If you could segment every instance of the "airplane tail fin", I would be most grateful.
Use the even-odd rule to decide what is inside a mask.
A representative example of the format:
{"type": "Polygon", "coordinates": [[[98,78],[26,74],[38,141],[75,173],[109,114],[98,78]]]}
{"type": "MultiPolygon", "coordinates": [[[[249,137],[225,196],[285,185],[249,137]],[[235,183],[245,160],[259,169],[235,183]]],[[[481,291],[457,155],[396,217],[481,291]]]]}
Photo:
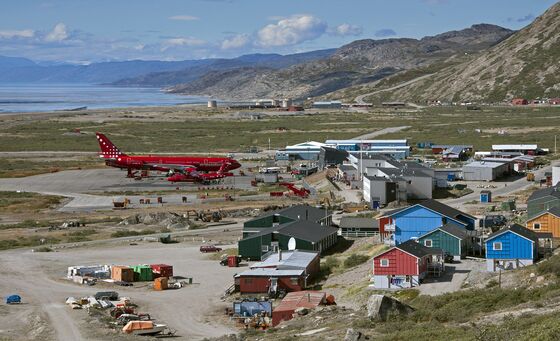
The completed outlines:
{"type": "Polygon", "coordinates": [[[100,157],[109,159],[116,158],[122,156],[126,156],[126,154],[122,153],[104,134],[100,133],[96,133],[96,136],[101,150],[100,154],[99,152],[100,157]]]}

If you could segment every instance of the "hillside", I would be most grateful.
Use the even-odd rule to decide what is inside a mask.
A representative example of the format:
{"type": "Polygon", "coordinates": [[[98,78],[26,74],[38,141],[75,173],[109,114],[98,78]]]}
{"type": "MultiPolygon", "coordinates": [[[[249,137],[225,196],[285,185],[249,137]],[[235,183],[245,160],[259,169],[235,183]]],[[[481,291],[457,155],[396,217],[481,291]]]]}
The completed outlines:
{"type": "Polygon", "coordinates": [[[242,70],[213,71],[190,83],[182,84],[172,88],[173,92],[196,95],[207,95],[227,99],[262,97],[285,97],[302,98],[318,96],[347,87],[374,81],[400,71],[425,66],[444,61],[458,54],[477,52],[492,46],[511,35],[512,31],[493,25],[480,24],[461,31],[454,31],[418,40],[405,38],[376,40],[368,39],[356,41],[339,48],[329,57],[299,64],[278,70],[257,68],[250,71],[246,68],[242,70]]]}
{"type": "Polygon", "coordinates": [[[445,68],[429,78],[385,95],[384,98],[377,97],[372,100],[391,99],[408,100],[422,102],[429,100],[454,101],[478,101],[499,102],[516,97],[532,98],[549,97],[560,97],[560,40],[560,3],[557,3],[528,26],[517,32],[507,39],[470,60],[463,63],[445,68]]]}

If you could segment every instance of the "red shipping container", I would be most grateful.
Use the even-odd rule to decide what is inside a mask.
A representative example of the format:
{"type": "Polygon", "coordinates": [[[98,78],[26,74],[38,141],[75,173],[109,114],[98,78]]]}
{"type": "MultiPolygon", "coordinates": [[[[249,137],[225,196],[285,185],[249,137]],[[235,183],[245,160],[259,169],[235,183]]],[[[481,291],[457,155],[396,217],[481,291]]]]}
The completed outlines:
{"type": "Polygon", "coordinates": [[[156,277],[172,277],[173,275],[173,267],[169,265],[165,264],[152,264],[150,266],[153,272],[156,277]]]}

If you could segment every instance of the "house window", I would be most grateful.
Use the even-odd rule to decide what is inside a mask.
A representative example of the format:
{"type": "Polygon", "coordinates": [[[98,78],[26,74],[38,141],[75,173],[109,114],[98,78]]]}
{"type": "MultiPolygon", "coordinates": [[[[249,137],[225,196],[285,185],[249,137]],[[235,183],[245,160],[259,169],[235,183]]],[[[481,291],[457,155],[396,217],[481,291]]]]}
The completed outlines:
{"type": "Polygon", "coordinates": [[[430,239],[426,239],[424,242],[425,246],[428,247],[432,247],[432,240],[430,239]]]}
{"type": "Polygon", "coordinates": [[[290,279],[291,285],[298,285],[299,281],[299,278],[297,277],[291,277],[290,279]]]}
{"type": "Polygon", "coordinates": [[[381,259],[380,262],[380,266],[383,267],[388,267],[389,265],[389,259],[381,259]]]}
{"type": "Polygon", "coordinates": [[[494,242],[493,245],[493,250],[497,251],[501,251],[502,249],[502,242],[494,242]]]}
{"type": "Polygon", "coordinates": [[[269,246],[267,245],[262,245],[261,247],[261,251],[264,252],[268,252],[269,250],[269,246]]]}
{"type": "Polygon", "coordinates": [[[540,230],[541,228],[541,224],[539,223],[533,223],[533,229],[536,230],[540,230]]]}

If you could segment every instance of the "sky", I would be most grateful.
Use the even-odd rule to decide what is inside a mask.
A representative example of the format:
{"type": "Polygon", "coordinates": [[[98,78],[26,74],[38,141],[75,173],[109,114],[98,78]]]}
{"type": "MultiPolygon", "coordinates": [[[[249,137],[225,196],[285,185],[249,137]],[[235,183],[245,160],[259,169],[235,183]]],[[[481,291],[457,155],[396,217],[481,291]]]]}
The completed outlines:
{"type": "Polygon", "coordinates": [[[487,23],[520,30],[557,1],[550,0],[310,0],[36,0],[2,0],[0,7],[0,55],[29,58],[37,61],[83,63],[117,60],[179,60],[224,57],[228,58],[251,53],[273,53],[288,54],[337,47],[358,39],[417,38],[469,27],[474,24],[487,23]]]}

